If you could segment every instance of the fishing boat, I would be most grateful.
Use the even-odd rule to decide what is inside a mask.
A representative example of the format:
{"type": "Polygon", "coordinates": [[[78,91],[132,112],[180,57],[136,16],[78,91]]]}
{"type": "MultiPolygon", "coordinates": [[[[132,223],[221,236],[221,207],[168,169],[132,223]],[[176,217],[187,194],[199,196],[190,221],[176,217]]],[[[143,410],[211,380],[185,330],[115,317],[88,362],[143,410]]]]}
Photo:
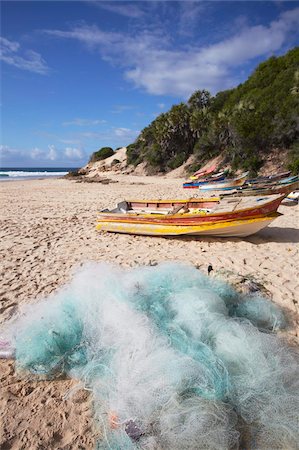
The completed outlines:
{"type": "Polygon", "coordinates": [[[266,180],[260,181],[259,179],[251,180],[247,180],[244,186],[255,187],[259,188],[266,187],[283,185],[287,185],[291,183],[294,183],[299,181],[299,176],[295,174],[295,176],[288,177],[277,180],[268,179],[266,180]]]}
{"type": "Polygon", "coordinates": [[[124,201],[118,204],[116,208],[111,210],[104,210],[99,213],[97,228],[99,230],[123,233],[166,236],[175,235],[190,235],[237,236],[246,236],[254,233],[265,227],[278,216],[277,209],[284,197],[282,194],[277,196],[230,198],[221,199],[216,197],[199,199],[195,198],[184,200],[140,200],[124,201]]]}
{"type": "Polygon", "coordinates": [[[194,185],[198,186],[204,184],[206,184],[212,182],[223,180],[225,179],[227,172],[228,171],[223,171],[215,174],[211,175],[207,177],[203,177],[198,179],[196,179],[196,181],[191,182],[187,182],[183,184],[183,187],[188,187],[189,185],[196,186],[194,185]]]}
{"type": "Polygon", "coordinates": [[[216,168],[216,165],[213,166],[204,170],[201,169],[197,171],[191,176],[190,177],[191,180],[196,180],[202,177],[204,177],[215,172],[216,168]]]}
{"type": "Polygon", "coordinates": [[[287,199],[289,199],[293,201],[298,203],[299,201],[299,191],[293,191],[289,193],[287,197],[287,199]]]}
{"type": "Polygon", "coordinates": [[[238,186],[242,186],[246,181],[246,180],[248,173],[248,172],[244,173],[238,177],[230,179],[224,179],[219,181],[199,182],[197,181],[185,183],[183,184],[183,188],[188,189],[198,189],[202,191],[219,190],[226,190],[233,189],[238,186]]]}
{"type": "Polygon", "coordinates": [[[275,174],[270,175],[268,176],[264,176],[253,179],[247,181],[248,184],[253,184],[267,182],[271,182],[280,180],[285,179],[290,176],[291,172],[292,171],[285,171],[287,172],[282,172],[275,174]]]}
{"type": "Polygon", "coordinates": [[[285,182],[278,182],[270,184],[266,184],[252,185],[252,186],[245,184],[242,186],[229,191],[219,191],[218,193],[221,197],[229,195],[232,196],[254,196],[273,195],[282,194],[287,195],[296,190],[299,186],[299,181],[298,177],[295,177],[295,181],[285,182]]]}
{"type": "Polygon", "coordinates": [[[97,227],[98,230],[111,232],[142,235],[155,236],[172,236],[187,235],[204,236],[227,237],[245,237],[256,233],[269,225],[273,220],[281,215],[280,213],[273,213],[264,217],[230,221],[225,221],[216,223],[187,226],[174,226],[154,224],[141,224],[109,222],[102,222],[97,227]]]}

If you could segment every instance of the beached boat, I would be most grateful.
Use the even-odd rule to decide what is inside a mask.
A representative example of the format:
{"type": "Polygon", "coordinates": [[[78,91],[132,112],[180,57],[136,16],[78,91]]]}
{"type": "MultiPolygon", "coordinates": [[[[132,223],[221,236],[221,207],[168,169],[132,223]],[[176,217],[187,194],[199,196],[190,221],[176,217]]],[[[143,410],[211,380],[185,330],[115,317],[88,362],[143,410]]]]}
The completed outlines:
{"type": "Polygon", "coordinates": [[[190,177],[191,180],[196,180],[202,177],[204,177],[215,172],[216,168],[216,165],[213,166],[204,170],[201,169],[197,171],[191,176],[190,177]]]}
{"type": "Polygon", "coordinates": [[[262,184],[249,186],[246,184],[242,186],[229,191],[218,191],[218,195],[223,196],[228,196],[226,195],[235,196],[254,196],[273,195],[282,194],[287,195],[296,190],[299,186],[299,180],[297,176],[297,181],[275,183],[271,184],[262,184]]]}
{"type": "Polygon", "coordinates": [[[287,199],[293,200],[294,201],[298,203],[299,201],[299,191],[293,191],[289,193],[287,197],[287,199]]]}
{"type": "Polygon", "coordinates": [[[194,180],[192,183],[187,181],[187,182],[183,184],[183,187],[190,184],[195,185],[196,183],[197,187],[199,185],[206,184],[212,182],[223,180],[225,179],[227,172],[228,171],[223,171],[215,174],[211,175],[207,177],[203,177],[198,179],[197,178],[195,182],[194,180]]]}
{"type": "Polygon", "coordinates": [[[204,236],[227,237],[244,237],[249,236],[261,230],[269,225],[273,220],[281,215],[280,213],[276,212],[263,217],[220,222],[197,225],[185,226],[175,226],[159,224],[122,223],[118,222],[102,222],[97,225],[98,230],[111,232],[153,236],[172,236],[187,235],[204,236]]]}
{"type": "Polygon", "coordinates": [[[226,190],[233,189],[238,186],[242,186],[246,181],[246,180],[248,173],[247,171],[246,173],[244,173],[238,177],[230,179],[225,179],[218,181],[211,181],[202,183],[197,181],[185,183],[183,184],[183,188],[188,189],[198,189],[202,191],[221,190],[226,190]]]}
{"type": "Polygon", "coordinates": [[[243,236],[254,233],[265,226],[277,217],[276,212],[284,196],[278,195],[277,196],[263,197],[228,198],[222,199],[215,197],[203,199],[171,200],[136,200],[120,202],[114,210],[104,210],[99,213],[97,229],[101,230],[124,233],[154,235],[169,235],[192,234],[222,236],[243,236]]]}
{"type": "Polygon", "coordinates": [[[251,180],[247,180],[244,186],[252,187],[257,188],[269,187],[274,186],[287,185],[291,183],[294,183],[299,181],[299,176],[297,175],[295,176],[288,177],[277,180],[275,180],[269,179],[261,181],[259,179],[251,180]]]}
{"type": "Polygon", "coordinates": [[[282,172],[275,174],[274,174],[267,176],[263,176],[253,179],[247,181],[248,184],[253,184],[267,182],[271,182],[280,180],[285,179],[290,176],[291,172],[292,171],[285,171],[287,172],[282,172]]]}

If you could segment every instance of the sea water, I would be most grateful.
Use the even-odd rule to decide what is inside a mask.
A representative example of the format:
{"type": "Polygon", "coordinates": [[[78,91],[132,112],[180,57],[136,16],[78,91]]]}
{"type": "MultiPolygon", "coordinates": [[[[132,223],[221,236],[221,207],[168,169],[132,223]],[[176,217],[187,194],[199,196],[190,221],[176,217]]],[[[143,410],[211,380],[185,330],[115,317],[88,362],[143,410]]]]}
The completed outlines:
{"type": "Polygon", "coordinates": [[[55,167],[56,168],[50,167],[44,167],[34,168],[30,167],[22,168],[16,168],[14,167],[8,168],[0,168],[0,181],[4,181],[33,179],[53,177],[59,177],[63,176],[72,171],[78,170],[77,168],[55,167]]]}

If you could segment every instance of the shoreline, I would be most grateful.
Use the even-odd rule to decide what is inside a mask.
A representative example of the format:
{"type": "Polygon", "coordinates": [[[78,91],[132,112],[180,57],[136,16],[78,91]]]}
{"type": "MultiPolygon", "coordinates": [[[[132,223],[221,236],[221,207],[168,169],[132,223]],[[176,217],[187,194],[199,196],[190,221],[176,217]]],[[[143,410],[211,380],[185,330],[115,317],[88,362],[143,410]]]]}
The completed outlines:
{"type": "Polygon", "coordinates": [[[64,177],[64,175],[62,176],[47,176],[41,177],[43,176],[29,177],[30,176],[26,177],[27,176],[21,177],[0,177],[0,183],[3,182],[9,182],[16,181],[14,182],[21,181],[30,181],[39,180],[56,179],[60,179],[64,177]]]}
{"type": "MultiPolygon", "coordinates": [[[[0,238],[0,254],[2,258],[0,304],[2,324],[24,307],[52,294],[70,280],[75,269],[90,261],[107,262],[127,268],[143,265],[154,265],[163,261],[177,261],[196,266],[206,274],[209,264],[213,267],[212,276],[218,276],[234,283],[247,278],[262,284],[274,302],[286,311],[290,321],[289,328],[280,334],[292,344],[298,343],[298,327],[297,323],[299,280],[299,206],[280,206],[278,211],[284,214],[262,231],[245,239],[237,238],[194,238],[190,237],[172,238],[138,236],[121,234],[100,233],[95,230],[97,212],[106,207],[114,207],[116,203],[124,199],[171,198],[190,198],[190,193],[182,188],[182,179],[155,177],[140,177],[133,175],[114,175],[108,173],[104,175],[118,182],[113,184],[81,183],[61,178],[48,177],[43,179],[19,180],[15,183],[0,183],[0,191],[2,207],[0,238]]],[[[0,364],[2,391],[0,398],[0,444],[14,450],[24,448],[92,448],[95,437],[91,414],[91,398],[74,380],[37,381],[25,379],[15,372],[13,361],[1,360],[0,364]],[[74,387],[76,391],[72,397],[68,395],[74,387]]]]}

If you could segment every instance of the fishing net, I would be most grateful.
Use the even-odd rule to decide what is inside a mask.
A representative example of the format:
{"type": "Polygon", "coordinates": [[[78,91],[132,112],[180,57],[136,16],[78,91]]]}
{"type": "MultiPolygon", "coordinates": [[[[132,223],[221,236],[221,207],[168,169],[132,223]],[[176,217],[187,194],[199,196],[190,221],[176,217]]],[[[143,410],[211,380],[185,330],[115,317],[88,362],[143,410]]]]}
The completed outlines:
{"type": "Polygon", "coordinates": [[[104,435],[97,445],[99,449],[125,450],[130,449],[233,449],[246,442],[246,447],[254,449],[295,449],[298,441],[298,364],[295,353],[283,344],[272,332],[284,326],[283,315],[276,306],[260,297],[241,296],[234,289],[218,280],[202,275],[199,271],[189,266],[168,263],[152,267],[145,267],[128,271],[103,264],[90,264],[81,269],[74,277],[72,282],[51,298],[26,308],[22,315],[8,325],[4,334],[15,346],[17,368],[52,378],[63,373],[81,380],[93,394],[95,419],[104,435]]]}

